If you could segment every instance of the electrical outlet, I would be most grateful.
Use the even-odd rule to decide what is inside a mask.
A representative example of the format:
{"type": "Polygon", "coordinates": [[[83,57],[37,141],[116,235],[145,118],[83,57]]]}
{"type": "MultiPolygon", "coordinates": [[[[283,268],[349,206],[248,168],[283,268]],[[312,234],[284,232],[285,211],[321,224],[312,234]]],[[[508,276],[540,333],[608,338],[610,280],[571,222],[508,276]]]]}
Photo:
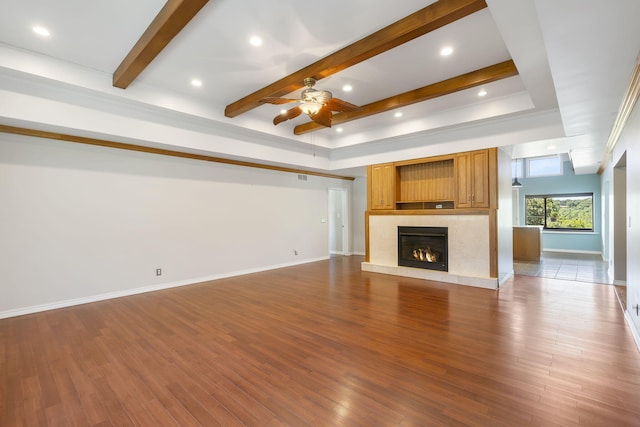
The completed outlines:
{"type": "Polygon", "coordinates": [[[157,268],[156,270],[156,274],[157,276],[161,276],[162,274],[162,270],[161,268],[157,268]]]}

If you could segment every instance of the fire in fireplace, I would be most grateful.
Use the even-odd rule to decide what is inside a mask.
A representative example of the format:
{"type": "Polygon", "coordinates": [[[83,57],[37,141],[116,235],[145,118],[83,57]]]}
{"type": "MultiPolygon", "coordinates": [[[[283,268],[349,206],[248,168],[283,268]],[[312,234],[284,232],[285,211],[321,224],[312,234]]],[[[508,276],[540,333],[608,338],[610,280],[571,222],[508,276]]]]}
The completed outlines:
{"type": "Polygon", "coordinates": [[[448,227],[414,227],[398,226],[398,265],[403,266],[421,268],[442,271],[448,271],[448,245],[447,241],[448,227]]]}

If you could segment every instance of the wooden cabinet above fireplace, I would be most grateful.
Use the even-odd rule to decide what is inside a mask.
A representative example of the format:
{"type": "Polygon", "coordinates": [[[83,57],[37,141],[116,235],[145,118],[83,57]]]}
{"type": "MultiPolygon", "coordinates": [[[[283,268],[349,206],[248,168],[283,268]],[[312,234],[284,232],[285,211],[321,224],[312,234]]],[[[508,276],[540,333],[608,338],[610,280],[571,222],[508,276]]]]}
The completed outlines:
{"type": "Polygon", "coordinates": [[[397,162],[372,165],[368,166],[368,210],[423,210],[434,209],[497,208],[497,148],[490,148],[476,151],[397,162]]]}
{"type": "Polygon", "coordinates": [[[456,206],[459,208],[485,208],[489,207],[489,150],[486,149],[469,152],[456,154],[457,188],[457,201],[456,206]]]}
{"type": "Polygon", "coordinates": [[[395,209],[395,167],[393,163],[386,163],[370,166],[368,170],[369,182],[369,209],[380,209],[384,210],[395,209]]]}

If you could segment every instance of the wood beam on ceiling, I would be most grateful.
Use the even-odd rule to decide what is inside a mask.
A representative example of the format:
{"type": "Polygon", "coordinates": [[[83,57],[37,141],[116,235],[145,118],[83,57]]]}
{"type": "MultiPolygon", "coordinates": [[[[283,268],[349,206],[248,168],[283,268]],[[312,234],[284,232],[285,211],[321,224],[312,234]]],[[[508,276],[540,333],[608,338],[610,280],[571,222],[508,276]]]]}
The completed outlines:
{"type": "MultiPolygon", "coordinates": [[[[368,104],[363,106],[361,110],[334,114],[331,119],[332,125],[343,123],[362,118],[412,104],[432,99],[459,91],[506,78],[518,75],[517,68],[512,60],[508,60],[501,63],[496,64],[458,76],[439,82],[368,104]]],[[[294,134],[299,135],[327,128],[314,122],[308,122],[294,127],[294,134]]]]}
{"type": "Polygon", "coordinates": [[[168,0],[164,6],[113,74],[113,86],[119,88],[126,89],[138,76],[201,9],[209,0],[168,0]]]}
{"type": "Polygon", "coordinates": [[[460,19],[487,7],[485,0],[440,0],[360,40],[249,95],[226,106],[225,111],[225,117],[235,117],[261,105],[258,100],[268,97],[280,97],[303,87],[304,78],[311,77],[317,80],[327,77],[352,66],[460,19]]]}

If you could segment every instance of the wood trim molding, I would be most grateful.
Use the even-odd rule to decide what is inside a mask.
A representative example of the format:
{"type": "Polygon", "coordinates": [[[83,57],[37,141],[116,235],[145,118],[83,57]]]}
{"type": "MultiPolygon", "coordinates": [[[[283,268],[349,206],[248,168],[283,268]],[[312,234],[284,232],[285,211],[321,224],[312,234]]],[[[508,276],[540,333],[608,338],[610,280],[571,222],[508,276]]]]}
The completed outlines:
{"type": "Polygon", "coordinates": [[[258,100],[268,97],[280,97],[303,87],[304,78],[311,77],[317,80],[327,77],[352,66],[460,19],[487,7],[485,0],[440,0],[358,41],[251,94],[226,106],[225,111],[225,117],[235,117],[261,105],[258,100]]]}
{"type": "Polygon", "coordinates": [[[371,212],[366,210],[365,215],[365,262],[370,262],[370,232],[369,223],[370,223],[369,219],[371,212]]]}
{"type": "Polygon", "coordinates": [[[498,195],[499,191],[498,176],[498,149],[494,147],[488,149],[488,179],[489,207],[493,209],[499,209],[499,199],[498,195]]]}
{"type": "Polygon", "coordinates": [[[353,181],[355,177],[344,176],[301,169],[269,165],[197,154],[124,143],[92,138],[26,128],[9,126],[0,124],[0,132],[70,142],[140,152],[175,157],[197,160],[241,166],[290,173],[310,175],[329,178],[353,181]]]}
{"type": "Polygon", "coordinates": [[[436,209],[414,210],[375,210],[367,211],[368,215],[376,216],[381,215],[381,216],[410,215],[454,215],[458,216],[463,215],[489,215],[491,210],[492,209],[486,208],[468,209],[436,209]]]}
{"type": "MultiPolygon", "coordinates": [[[[512,59],[458,76],[413,90],[365,105],[361,110],[334,114],[331,119],[331,125],[344,123],[405,106],[439,97],[459,91],[502,79],[518,75],[518,71],[512,59]]],[[[308,122],[294,127],[294,134],[299,135],[326,128],[316,122],[308,122]]]]}
{"type": "Polygon", "coordinates": [[[498,278],[498,228],[497,209],[490,209],[489,214],[489,249],[490,255],[489,276],[492,278],[498,278]]]}
{"type": "Polygon", "coordinates": [[[613,126],[605,147],[605,158],[598,170],[598,174],[601,174],[607,166],[611,158],[611,154],[615,147],[630,115],[640,97],[640,54],[636,61],[635,67],[632,73],[629,85],[623,99],[613,126]]]}
{"type": "Polygon", "coordinates": [[[128,87],[135,79],[188,23],[209,0],[168,0],[143,34],[115,71],[113,75],[113,86],[124,89],[128,87]]]}

